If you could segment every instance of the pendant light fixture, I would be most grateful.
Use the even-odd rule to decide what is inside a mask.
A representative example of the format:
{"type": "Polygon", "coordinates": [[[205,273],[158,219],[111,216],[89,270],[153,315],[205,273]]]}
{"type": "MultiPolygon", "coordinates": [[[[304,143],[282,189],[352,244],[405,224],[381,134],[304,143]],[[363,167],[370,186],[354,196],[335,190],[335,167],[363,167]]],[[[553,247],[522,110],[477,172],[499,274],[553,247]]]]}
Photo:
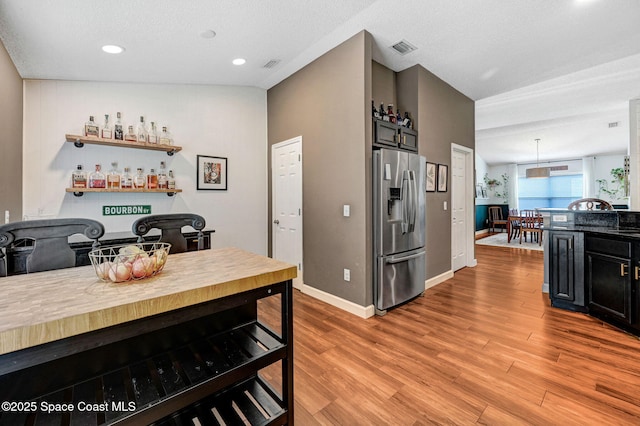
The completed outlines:
{"type": "Polygon", "coordinates": [[[539,167],[539,143],[540,139],[535,139],[537,148],[537,157],[536,168],[532,168],[526,169],[526,178],[548,178],[550,175],[550,171],[549,167],[539,167]]]}

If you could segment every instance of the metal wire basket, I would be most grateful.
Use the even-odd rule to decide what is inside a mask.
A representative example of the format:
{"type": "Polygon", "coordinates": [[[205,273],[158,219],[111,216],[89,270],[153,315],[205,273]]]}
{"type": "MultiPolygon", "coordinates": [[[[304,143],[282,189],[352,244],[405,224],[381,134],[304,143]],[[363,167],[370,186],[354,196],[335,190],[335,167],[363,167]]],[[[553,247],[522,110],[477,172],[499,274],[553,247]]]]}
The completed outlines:
{"type": "Polygon", "coordinates": [[[158,274],[163,268],[166,262],[171,246],[171,243],[159,242],[146,242],[142,243],[102,247],[93,250],[88,254],[97,276],[102,281],[116,283],[143,279],[158,274]]]}

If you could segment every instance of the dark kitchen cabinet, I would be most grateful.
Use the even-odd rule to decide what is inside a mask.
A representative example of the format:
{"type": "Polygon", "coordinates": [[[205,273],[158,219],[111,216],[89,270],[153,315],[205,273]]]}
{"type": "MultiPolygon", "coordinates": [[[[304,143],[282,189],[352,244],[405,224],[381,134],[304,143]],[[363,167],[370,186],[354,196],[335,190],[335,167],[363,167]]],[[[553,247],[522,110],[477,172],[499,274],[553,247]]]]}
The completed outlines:
{"type": "Polygon", "coordinates": [[[380,120],[374,120],[374,145],[381,147],[397,147],[398,145],[397,136],[398,138],[397,126],[392,123],[380,120]]]}
{"type": "Polygon", "coordinates": [[[417,152],[418,150],[418,140],[417,133],[413,130],[403,127],[399,127],[399,140],[400,146],[404,149],[417,152]]]}
{"type": "Polygon", "coordinates": [[[567,232],[549,231],[549,277],[551,306],[582,312],[586,312],[584,272],[584,234],[580,232],[567,232]]]}
{"type": "Polygon", "coordinates": [[[380,148],[396,148],[409,151],[416,152],[418,151],[418,135],[416,131],[390,122],[376,119],[373,119],[373,146],[380,148]]]}
{"type": "Polygon", "coordinates": [[[611,321],[615,324],[624,327],[631,325],[632,321],[632,280],[633,276],[632,243],[625,240],[588,236],[586,236],[586,281],[588,292],[588,306],[590,314],[611,321]]]}

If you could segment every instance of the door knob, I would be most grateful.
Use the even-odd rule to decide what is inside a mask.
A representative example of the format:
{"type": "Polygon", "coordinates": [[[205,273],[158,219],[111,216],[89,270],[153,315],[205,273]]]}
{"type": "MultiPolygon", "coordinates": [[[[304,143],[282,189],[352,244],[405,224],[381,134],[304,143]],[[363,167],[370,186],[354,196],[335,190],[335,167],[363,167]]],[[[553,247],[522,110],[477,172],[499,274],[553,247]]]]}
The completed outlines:
{"type": "Polygon", "coordinates": [[[277,219],[272,222],[277,225],[278,223],[279,225],[279,220],[277,219]]]}

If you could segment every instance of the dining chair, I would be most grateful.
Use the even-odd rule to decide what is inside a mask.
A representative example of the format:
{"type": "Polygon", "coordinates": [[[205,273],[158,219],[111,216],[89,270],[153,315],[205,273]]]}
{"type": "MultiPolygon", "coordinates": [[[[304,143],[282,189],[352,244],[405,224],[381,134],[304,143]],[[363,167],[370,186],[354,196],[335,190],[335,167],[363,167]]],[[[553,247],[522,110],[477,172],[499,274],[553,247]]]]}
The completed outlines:
{"type": "Polygon", "coordinates": [[[542,242],[543,229],[542,222],[542,216],[538,211],[534,210],[522,210],[520,216],[520,244],[522,241],[523,234],[526,242],[527,233],[531,235],[531,242],[534,242],[534,235],[540,246],[542,242]]]}
{"type": "Polygon", "coordinates": [[[489,230],[491,234],[491,231],[495,232],[496,226],[500,226],[504,227],[506,232],[507,224],[507,220],[503,216],[502,212],[502,208],[498,206],[489,206],[488,209],[488,213],[490,229],[489,230]]]}
{"type": "Polygon", "coordinates": [[[170,253],[181,253],[187,251],[187,240],[182,233],[182,227],[189,226],[198,231],[197,240],[197,249],[201,251],[204,247],[204,235],[202,231],[206,223],[204,218],[200,215],[189,213],[178,213],[176,214],[170,214],[150,215],[139,218],[132,224],[132,232],[138,236],[137,242],[145,242],[144,236],[151,230],[155,228],[161,230],[160,242],[167,242],[171,244],[170,253]]]}
{"type": "Polygon", "coordinates": [[[102,223],[91,219],[81,218],[62,218],[56,219],[34,220],[15,222],[0,226],[0,276],[7,276],[8,271],[7,262],[7,250],[17,243],[32,240],[32,249],[26,260],[26,272],[30,273],[72,267],[76,266],[76,253],[69,245],[68,237],[77,234],[82,234],[93,241],[92,248],[96,248],[100,246],[98,239],[104,235],[104,227],[102,223]]]}
{"type": "Polygon", "coordinates": [[[566,207],[570,210],[612,210],[615,208],[610,203],[604,200],[596,198],[584,198],[573,201],[566,207]]]}
{"type": "Polygon", "coordinates": [[[519,237],[520,234],[521,222],[518,212],[518,209],[510,209],[508,218],[509,222],[509,227],[508,225],[509,231],[508,242],[515,238],[519,237]]]}

